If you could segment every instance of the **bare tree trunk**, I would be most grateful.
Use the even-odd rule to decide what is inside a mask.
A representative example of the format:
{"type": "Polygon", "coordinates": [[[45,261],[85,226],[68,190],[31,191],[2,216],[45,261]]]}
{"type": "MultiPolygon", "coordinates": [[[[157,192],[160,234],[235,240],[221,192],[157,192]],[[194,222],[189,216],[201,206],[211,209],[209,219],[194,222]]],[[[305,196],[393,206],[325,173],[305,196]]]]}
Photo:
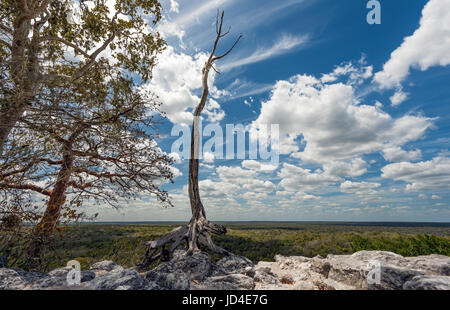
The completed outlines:
{"type": "Polygon", "coordinates": [[[37,223],[33,230],[33,239],[28,249],[27,256],[27,264],[30,269],[37,270],[41,269],[43,260],[48,244],[50,238],[55,231],[59,219],[61,214],[61,210],[66,200],[66,196],[65,193],[68,187],[70,177],[73,164],[73,158],[72,153],[68,152],[64,155],[62,167],[58,175],[58,179],[52,191],[43,216],[38,224],[37,223]]]}
{"type": "Polygon", "coordinates": [[[187,250],[186,254],[190,255],[199,251],[201,246],[208,248],[213,251],[220,254],[229,255],[228,251],[215,245],[211,238],[210,233],[219,234],[226,234],[226,227],[212,223],[207,220],[205,210],[200,198],[198,179],[199,163],[199,148],[200,140],[199,123],[202,111],[206,104],[208,96],[208,80],[209,72],[211,68],[217,72],[213,65],[215,61],[220,59],[229,54],[239,41],[242,36],[241,34],[229,50],[221,56],[215,56],[218,43],[220,39],[228,34],[230,30],[229,28],[224,34],[222,30],[224,13],[222,12],[219,21],[219,13],[218,11],[216,22],[216,32],[217,34],[211,54],[204,66],[202,72],[202,95],[199,103],[194,110],[191,140],[191,148],[189,164],[189,171],[188,190],[192,214],[191,220],[187,226],[179,227],[168,233],[156,241],[147,242],[148,248],[142,263],[138,266],[144,268],[148,267],[152,262],[158,259],[165,260],[169,259],[169,253],[175,250],[183,241],[187,241],[187,250]],[[170,244],[168,251],[165,246],[170,244]]]}

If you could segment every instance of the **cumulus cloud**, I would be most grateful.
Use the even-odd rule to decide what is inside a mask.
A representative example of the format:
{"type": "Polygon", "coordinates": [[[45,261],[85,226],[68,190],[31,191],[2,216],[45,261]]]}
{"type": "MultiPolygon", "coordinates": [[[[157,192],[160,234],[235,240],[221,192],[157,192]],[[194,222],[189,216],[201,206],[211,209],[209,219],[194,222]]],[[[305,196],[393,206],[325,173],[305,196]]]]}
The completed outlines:
{"type": "Polygon", "coordinates": [[[393,162],[412,161],[419,160],[423,157],[422,156],[421,150],[417,149],[416,150],[406,151],[401,148],[397,146],[391,146],[393,147],[388,147],[384,149],[382,151],[384,159],[387,161],[393,162]]]}
{"type": "Polygon", "coordinates": [[[309,169],[305,169],[288,163],[284,163],[278,175],[282,179],[279,184],[281,186],[287,191],[296,192],[300,190],[305,191],[314,189],[332,184],[339,182],[341,178],[327,173],[319,169],[312,171],[309,169]]]}
{"type": "Polygon", "coordinates": [[[334,71],[327,74],[323,74],[320,80],[323,83],[328,83],[337,81],[340,77],[348,77],[348,84],[361,84],[365,80],[372,77],[373,67],[366,64],[365,58],[363,57],[359,60],[357,65],[355,65],[351,62],[345,62],[335,67],[334,71]]]}
{"type": "Polygon", "coordinates": [[[204,197],[213,197],[217,198],[219,197],[230,196],[234,193],[239,190],[239,186],[235,184],[228,182],[221,182],[223,181],[215,182],[211,180],[207,179],[199,181],[200,194],[204,197]]]}
{"type": "Polygon", "coordinates": [[[383,70],[375,74],[374,81],[378,83],[381,88],[391,88],[399,86],[402,81],[408,76],[411,68],[416,68],[423,71],[432,66],[445,66],[450,64],[450,0],[430,0],[425,6],[423,10],[419,28],[410,36],[406,37],[403,42],[397,49],[393,51],[390,58],[383,66],[383,70]]]}
{"type": "Polygon", "coordinates": [[[252,125],[258,128],[262,127],[266,124],[280,124],[280,154],[290,154],[294,157],[307,161],[322,163],[341,160],[347,160],[366,154],[379,151],[391,146],[399,146],[422,137],[428,128],[432,126],[432,119],[418,115],[408,115],[395,119],[385,112],[378,106],[361,104],[355,96],[354,87],[340,82],[329,84],[324,84],[313,76],[305,75],[298,75],[286,80],[277,82],[268,100],[262,102],[260,115],[252,125]],[[302,140],[302,144],[296,140],[299,136],[302,140]],[[300,145],[304,145],[304,149],[300,151],[300,145]]]}
{"type": "MultiPolygon", "coordinates": [[[[199,182],[199,185],[202,197],[211,198],[226,197],[233,198],[233,203],[237,197],[250,201],[256,199],[264,199],[270,197],[267,195],[271,193],[276,189],[276,185],[270,181],[259,177],[256,171],[252,170],[244,169],[238,166],[220,166],[216,168],[216,170],[218,176],[217,180],[206,179],[199,182]]],[[[187,190],[187,185],[184,190],[187,190]]]]}
{"type": "Polygon", "coordinates": [[[439,189],[450,189],[450,158],[448,157],[439,156],[428,161],[424,161],[416,163],[404,162],[389,164],[381,169],[383,178],[392,179],[397,181],[401,180],[407,183],[406,188],[407,191],[417,191],[439,189]]]}
{"type": "MultiPolygon", "coordinates": [[[[157,65],[153,71],[153,77],[150,83],[145,86],[143,90],[148,90],[156,94],[164,104],[160,107],[165,114],[172,123],[191,125],[193,119],[192,110],[198,103],[200,99],[196,94],[201,87],[202,68],[208,57],[207,53],[198,53],[192,56],[182,53],[175,52],[174,48],[170,46],[159,56],[157,65]]],[[[211,122],[220,121],[225,115],[219,104],[213,100],[209,100],[206,110],[206,115],[211,122]]],[[[210,85],[212,96],[221,94],[218,90],[210,85]]],[[[209,83],[212,85],[214,80],[214,74],[211,74],[209,83]]]]}
{"type": "Polygon", "coordinates": [[[271,172],[277,169],[278,165],[264,164],[258,161],[254,160],[245,160],[241,162],[242,167],[252,170],[256,171],[265,172],[271,172]]]}
{"type": "Polygon", "coordinates": [[[207,163],[213,163],[215,158],[214,154],[210,152],[204,152],[203,155],[203,161],[207,163]]]}
{"type": "Polygon", "coordinates": [[[342,192],[347,193],[353,193],[361,195],[367,195],[365,194],[375,193],[374,189],[379,187],[382,185],[381,184],[373,182],[358,182],[346,181],[342,183],[341,182],[340,188],[342,192]]]}
{"type": "Polygon", "coordinates": [[[390,98],[391,104],[393,106],[397,106],[401,104],[403,102],[408,98],[408,94],[403,92],[404,91],[399,90],[393,94],[390,98]]]}
{"type": "Polygon", "coordinates": [[[324,169],[328,174],[341,177],[355,177],[360,176],[366,173],[368,165],[363,159],[359,158],[355,158],[349,162],[338,161],[334,161],[328,162],[323,165],[324,169]]]}
{"type": "Polygon", "coordinates": [[[241,167],[235,166],[220,166],[216,168],[216,171],[221,179],[230,181],[236,183],[240,182],[245,179],[254,178],[256,177],[256,172],[251,170],[243,169],[241,167]]]}
{"type": "Polygon", "coordinates": [[[251,180],[243,185],[244,188],[255,192],[266,192],[270,193],[276,189],[276,187],[272,182],[265,180],[267,181],[255,179],[251,180]]]}

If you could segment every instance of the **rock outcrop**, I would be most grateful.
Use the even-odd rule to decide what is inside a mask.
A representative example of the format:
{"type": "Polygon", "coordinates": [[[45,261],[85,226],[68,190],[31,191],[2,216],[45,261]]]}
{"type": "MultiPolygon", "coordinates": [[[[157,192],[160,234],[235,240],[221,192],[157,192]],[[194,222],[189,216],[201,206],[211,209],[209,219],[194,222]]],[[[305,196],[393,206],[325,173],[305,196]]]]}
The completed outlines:
{"type": "Polygon", "coordinates": [[[349,255],[328,255],[326,259],[319,256],[313,258],[299,257],[285,257],[277,255],[274,262],[259,262],[254,268],[257,272],[275,275],[279,282],[270,283],[266,280],[258,281],[255,276],[255,289],[299,289],[340,290],[344,289],[375,290],[430,289],[450,289],[450,257],[439,255],[433,255],[413,257],[405,257],[391,252],[379,251],[362,251],[349,255]]]}
{"type": "Polygon", "coordinates": [[[325,258],[319,256],[311,258],[297,256],[285,257],[277,255],[274,262],[260,262],[255,265],[245,257],[233,255],[226,257],[214,263],[206,253],[200,253],[190,256],[185,256],[182,251],[176,251],[171,261],[162,264],[147,272],[141,273],[132,268],[127,269],[110,261],[96,262],[89,270],[81,271],[81,284],[68,286],[67,277],[70,267],[56,269],[48,273],[28,272],[12,268],[0,268],[0,289],[19,290],[64,289],[111,290],[197,290],[201,289],[216,290],[286,289],[295,290],[352,290],[356,289],[409,290],[450,290],[450,257],[438,255],[411,257],[404,257],[390,252],[378,251],[363,251],[348,255],[329,255],[325,258]]]}

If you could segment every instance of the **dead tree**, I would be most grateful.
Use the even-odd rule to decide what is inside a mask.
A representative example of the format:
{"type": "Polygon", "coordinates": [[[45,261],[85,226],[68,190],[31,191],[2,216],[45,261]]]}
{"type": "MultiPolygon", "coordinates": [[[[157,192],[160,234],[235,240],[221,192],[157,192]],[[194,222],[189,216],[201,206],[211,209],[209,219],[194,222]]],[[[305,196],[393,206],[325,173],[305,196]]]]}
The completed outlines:
{"type": "Polygon", "coordinates": [[[213,65],[218,60],[222,59],[230,53],[242,37],[241,33],[232,46],[223,54],[219,56],[215,56],[218,44],[221,38],[227,35],[231,28],[223,33],[223,25],[224,11],[220,16],[218,11],[216,19],[216,37],[212,51],[202,70],[202,94],[200,102],[195,108],[192,128],[190,157],[189,166],[189,177],[188,190],[192,214],[191,220],[188,225],[179,227],[166,234],[158,240],[147,242],[148,248],[143,261],[139,266],[142,268],[148,267],[151,263],[159,259],[163,261],[169,259],[169,254],[177,248],[185,241],[187,245],[186,254],[189,255],[199,252],[201,247],[205,247],[218,254],[229,255],[228,251],[214,244],[211,238],[210,233],[221,235],[226,233],[226,227],[211,222],[207,220],[205,210],[200,198],[198,179],[199,163],[199,145],[200,141],[199,122],[201,115],[207,101],[208,93],[208,76],[211,68],[218,73],[219,73],[213,65]]]}

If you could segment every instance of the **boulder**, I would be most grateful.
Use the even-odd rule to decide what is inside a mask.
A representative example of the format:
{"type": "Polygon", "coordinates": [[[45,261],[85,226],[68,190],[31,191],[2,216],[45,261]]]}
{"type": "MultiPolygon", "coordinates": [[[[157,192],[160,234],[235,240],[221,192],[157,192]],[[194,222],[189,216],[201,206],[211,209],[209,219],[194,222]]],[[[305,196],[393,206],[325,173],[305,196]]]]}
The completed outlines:
{"type": "Polygon", "coordinates": [[[97,276],[103,275],[111,271],[116,270],[121,270],[125,269],[123,267],[118,265],[111,261],[105,260],[106,261],[101,261],[93,264],[90,269],[90,271],[95,272],[93,273],[97,276]]]}
{"type": "Polygon", "coordinates": [[[90,281],[84,283],[80,286],[84,289],[97,290],[117,290],[115,289],[124,290],[139,290],[144,288],[148,285],[146,280],[136,271],[131,269],[121,269],[117,268],[103,275],[96,277],[90,281]]]}
{"type": "Polygon", "coordinates": [[[216,269],[217,267],[216,273],[230,274],[235,273],[243,273],[249,270],[248,267],[253,267],[254,265],[252,261],[242,256],[234,255],[233,254],[225,257],[219,260],[216,264],[216,269]]]}
{"type": "Polygon", "coordinates": [[[213,264],[208,254],[200,252],[187,257],[183,251],[176,251],[172,259],[143,274],[133,269],[126,269],[110,261],[103,261],[93,264],[90,270],[81,270],[81,283],[77,285],[68,285],[67,278],[70,267],[58,268],[47,273],[29,272],[14,268],[0,268],[0,290],[54,289],[75,290],[81,289],[98,290],[248,290],[257,289],[320,290],[352,290],[356,289],[393,290],[450,290],[450,257],[439,255],[433,255],[413,257],[405,257],[391,252],[381,251],[362,251],[349,255],[329,255],[325,258],[320,256],[312,258],[297,256],[286,257],[276,254],[274,262],[259,262],[255,265],[244,256],[230,255],[213,264]]]}
{"type": "Polygon", "coordinates": [[[185,274],[188,278],[190,280],[202,281],[211,271],[212,265],[209,255],[203,252],[198,253],[188,256],[184,255],[182,251],[176,251],[174,255],[173,259],[166,263],[161,264],[151,271],[158,273],[166,274],[170,274],[175,272],[180,271],[185,274]]]}
{"type": "Polygon", "coordinates": [[[174,270],[171,272],[163,272],[159,270],[154,270],[147,272],[145,277],[148,282],[153,283],[145,289],[155,289],[152,287],[156,287],[165,290],[186,290],[190,289],[190,281],[188,276],[183,271],[179,270],[174,270]]]}
{"type": "Polygon", "coordinates": [[[228,275],[220,276],[216,276],[210,277],[201,283],[194,285],[194,289],[213,290],[252,290],[254,287],[254,281],[251,277],[240,274],[230,274],[228,275]]]}
{"type": "Polygon", "coordinates": [[[404,290],[450,290],[450,277],[448,276],[424,275],[416,276],[402,285],[404,290]]]}

